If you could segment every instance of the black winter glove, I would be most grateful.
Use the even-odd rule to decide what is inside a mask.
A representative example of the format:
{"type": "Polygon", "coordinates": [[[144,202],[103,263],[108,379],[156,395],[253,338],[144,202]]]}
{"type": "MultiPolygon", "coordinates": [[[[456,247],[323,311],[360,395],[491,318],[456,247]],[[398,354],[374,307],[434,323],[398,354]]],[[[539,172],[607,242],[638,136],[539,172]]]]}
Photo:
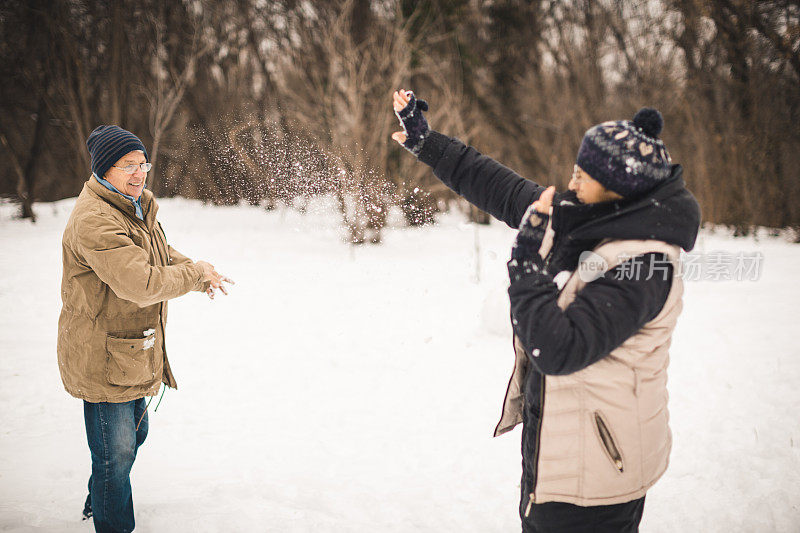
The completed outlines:
{"type": "Polygon", "coordinates": [[[400,120],[407,137],[406,141],[402,145],[414,155],[418,156],[422,147],[430,132],[428,124],[422,112],[428,111],[428,105],[426,101],[416,98],[412,92],[408,104],[400,111],[395,113],[400,120]]]}
{"type": "Polygon", "coordinates": [[[512,282],[520,279],[526,274],[530,274],[534,272],[540,272],[546,274],[543,258],[539,255],[539,250],[542,244],[550,216],[551,215],[535,211],[533,203],[527,210],[523,217],[519,232],[512,249],[511,258],[508,264],[509,274],[512,282]]]}
{"type": "Polygon", "coordinates": [[[530,205],[522,219],[519,231],[512,250],[512,258],[521,259],[533,259],[534,255],[541,258],[538,253],[543,241],[546,229],[550,218],[549,214],[537,212],[534,208],[534,204],[530,205]]]}

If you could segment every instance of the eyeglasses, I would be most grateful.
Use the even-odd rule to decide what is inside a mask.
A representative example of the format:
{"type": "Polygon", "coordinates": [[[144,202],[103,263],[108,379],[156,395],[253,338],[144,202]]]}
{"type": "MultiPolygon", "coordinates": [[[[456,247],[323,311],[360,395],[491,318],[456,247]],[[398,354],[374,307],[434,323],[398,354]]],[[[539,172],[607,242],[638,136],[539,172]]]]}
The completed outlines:
{"type": "Polygon", "coordinates": [[[581,183],[587,181],[585,177],[581,177],[581,171],[580,167],[576,164],[573,168],[573,171],[571,179],[576,183],[580,184],[581,183]]]}
{"type": "Polygon", "coordinates": [[[152,164],[148,162],[144,162],[146,163],[128,165],[124,167],[113,166],[111,167],[119,169],[128,174],[134,174],[139,168],[145,173],[149,172],[152,168],[152,164]]]}

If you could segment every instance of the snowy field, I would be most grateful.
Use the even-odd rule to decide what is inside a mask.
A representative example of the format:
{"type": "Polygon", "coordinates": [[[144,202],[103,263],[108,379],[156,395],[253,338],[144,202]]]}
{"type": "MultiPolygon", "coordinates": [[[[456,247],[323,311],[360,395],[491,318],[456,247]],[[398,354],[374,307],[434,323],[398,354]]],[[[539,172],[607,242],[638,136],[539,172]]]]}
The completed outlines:
{"type": "MultiPolygon", "coordinates": [[[[208,260],[237,282],[231,295],[211,301],[196,292],[172,302],[166,342],[180,391],[168,390],[157,413],[150,414],[150,433],[132,473],[137,530],[143,532],[385,532],[518,532],[519,431],[491,439],[513,362],[504,265],[515,233],[499,224],[476,229],[457,214],[445,215],[436,227],[406,229],[397,221],[384,233],[384,245],[354,248],[342,243],[335,214],[318,204],[303,215],[293,211],[211,207],[187,200],[163,200],[159,217],[172,244],[189,257],[208,260]]],[[[675,442],[669,471],[647,496],[642,532],[800,532],[800,350],[798,320],[800,247],[777,238],[743,239],[703,232],[698,249],[764,253],[763,273],[759,281],[689,282],[673,346],[670,372],[671,418],[675,442]]],[[[0,206],[0,531],[93,531],[90,523],[79,520],[91,466],[80,402],[63,391],[56,363],[57,318],[60,310],[61,234],[74,200],[37,205],[37,224],[12,219],[13,205],[0,206]]]]}

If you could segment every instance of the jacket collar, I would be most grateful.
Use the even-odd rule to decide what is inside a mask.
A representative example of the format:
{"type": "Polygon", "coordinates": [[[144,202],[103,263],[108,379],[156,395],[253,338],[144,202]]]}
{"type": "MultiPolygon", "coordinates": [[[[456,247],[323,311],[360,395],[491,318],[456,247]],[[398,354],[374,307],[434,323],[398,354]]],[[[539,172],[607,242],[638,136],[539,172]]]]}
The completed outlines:
{"type": "Polygon", "coordinates": [[[693,248],[700,222],[700,210],[696,200],[686,188],[680,165],[673,165],[671,175],[667,180],[645,195],[635,198],[592,204],[577,204],[573,193],[563,193],[555,204],[553,212],[553,229],[572,241],[587,241],[609,239],[654,239],[677,245],[688,251],[693,248]]]}
{"type": "Polygon", "coordinates": [[[143,190],[140,200],[144,216],[144,221],[140,220],[136,215],[135,208],[129,200],[121,195],[110,190],[91,176],[84,186],[103,200],[135,221],[139,223],[144,223],[149,230],[152,230],[155,223],[158,206],[154,199],[152,192],[147,189],[143,190]]]}
{"type": "Polygon", "coordinates": [[[133,205],[137,215],[137,218],[144,220],[143,212],[141,205],[141,195],[138,199],[131,196],[125,194],[120,191],[113,185],[109,182],[103,178],[98,177],[96,174],[92,174],[94,178],[108,189],[119,194],[131,202],[133,205]]]}

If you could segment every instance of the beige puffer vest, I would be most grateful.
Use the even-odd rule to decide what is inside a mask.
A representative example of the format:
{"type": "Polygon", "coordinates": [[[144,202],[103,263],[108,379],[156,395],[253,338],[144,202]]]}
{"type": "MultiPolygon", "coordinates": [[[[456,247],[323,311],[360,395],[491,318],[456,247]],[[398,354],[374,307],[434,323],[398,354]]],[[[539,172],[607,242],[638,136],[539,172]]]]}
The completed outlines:
{"type": "MultiPolygon", "coordinates": [[[[601,360],[578,372],[563,376],[544,375],[543,397],[535,492],[529,496],[532,503],[563,502],[584,506],[618,504],[641,498],[667,469],[672,440],[669,426],[667,376],[671,336],[682,307],[683,284],[680,275],[680,248],[655,240],[618,240],[603,242],[593,250],[606,261],[608,271],[631,257],[651,252],[665,253],[674,265],[672,286],[662,310],[638,332],[601,360]]],[[[495,431],[495,437],[510,430],[522,421],[523,390],[529,363],[521,343],[515,338],[515,366],[504,403],[503,415],[495,431]]],[[[560,292],[558,304],[564,310],[586,285],[576,268],[560,292]]]]}

